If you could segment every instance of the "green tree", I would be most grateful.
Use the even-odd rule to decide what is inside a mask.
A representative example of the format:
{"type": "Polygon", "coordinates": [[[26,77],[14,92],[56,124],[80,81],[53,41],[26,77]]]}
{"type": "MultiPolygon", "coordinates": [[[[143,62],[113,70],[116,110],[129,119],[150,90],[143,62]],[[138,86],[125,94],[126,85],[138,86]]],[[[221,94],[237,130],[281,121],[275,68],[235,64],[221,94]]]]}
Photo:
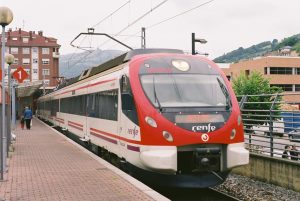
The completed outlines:
{"type": "MultiPolygon", "coordinates": [[[[278,87],[270,86],[269,80],[263,77],[261,73],[254,71],[248,76],[242,74],[233,80],[232,85],[236,95],[241,98],[243,94],[244,95],[248,95],[242,111],[245,126],[249,129],[252,128],[253,125],[264,124],[270,120],[270,115],[275,119],[279,118],[280,116],[279,112],[273,112],[270,114],[270,109],[275,98],[277,93],[281,93],[282,89],[278,87]],[[267,94],[275,94],[273,95],[265,95],[267,94]]],[[[273,108],[273,110],[280,110],[280,104],[281,96],[277,96],[277,98],[273,108]]]]}

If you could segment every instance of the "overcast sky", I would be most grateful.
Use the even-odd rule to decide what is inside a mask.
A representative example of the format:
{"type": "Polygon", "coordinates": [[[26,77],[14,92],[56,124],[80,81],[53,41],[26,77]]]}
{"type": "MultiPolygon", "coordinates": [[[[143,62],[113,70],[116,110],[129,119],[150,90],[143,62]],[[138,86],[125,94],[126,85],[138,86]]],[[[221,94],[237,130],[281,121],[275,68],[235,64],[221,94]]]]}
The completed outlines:
{"type": "MultiPolygon", "coordinates": [[[[153,9],[150,13],[121,33],[122,36],[117,38],[130,46],[136,48],[140,47],[140,27],[146,27],[146,47],[172,48],[181,49],[191,52],[191,32],[195,33],[197,38],[205,38],[209,43],[202,45],[197,43],[196,48],[199,52],[208,52],[211,59],[240,47],[247,47],[268,40],[279,39],[300,33],[299,12],[300,0],[215,0],[185,14],[155,26],[151,27],[153,25],[209,1],[210,0],[170,0],[155,9],[156,5],[160,4],[164,0],[131,0],[129,4],[127,0],[86,0],[82,1],[66,0],[0,0],[0,5],[9,7],[14,14],[14,20],[7,28],[22,28],[26,31],[36,31],[43,30],[45,36],[57,38],[61,46],[60,50],[61,54],[80,52],[68,44],[81,32],[86,32],[88,27],[94,27],[96,32],[105,32],[113,35],[119,32],[144,14],[153,9]],[[98,25],[94,26],[107,16],[117,9],[124,4],[123,8],[98,25]]],[[[86,37],[75,41],[78,45],[104,49],[119,48],[111,43],[103,43],[104,39],[99,37],[86,37]]]]}

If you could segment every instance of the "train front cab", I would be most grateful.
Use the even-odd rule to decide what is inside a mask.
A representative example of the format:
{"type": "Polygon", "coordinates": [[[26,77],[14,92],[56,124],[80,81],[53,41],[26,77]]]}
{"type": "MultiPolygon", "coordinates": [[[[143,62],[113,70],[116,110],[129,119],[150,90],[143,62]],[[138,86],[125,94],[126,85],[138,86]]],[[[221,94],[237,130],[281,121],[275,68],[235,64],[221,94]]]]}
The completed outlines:
{"type": "Polygon", "coordinates": [[[238,166],[248,164],[249,160],[249,153],[244,147],[243,126],[238,104],[226,78],[214,63],[207,60],[185,55],[154,54],[135,57],[129,65],[130,83],[138,117],[141,136],[140,152],[139,157],[140,161],[136,161],[133,167],[135,172],[150,180],[159,180],[161,185],[193,187],[205,187],[217,185],[223,182],[232,168],[238,166]]]}

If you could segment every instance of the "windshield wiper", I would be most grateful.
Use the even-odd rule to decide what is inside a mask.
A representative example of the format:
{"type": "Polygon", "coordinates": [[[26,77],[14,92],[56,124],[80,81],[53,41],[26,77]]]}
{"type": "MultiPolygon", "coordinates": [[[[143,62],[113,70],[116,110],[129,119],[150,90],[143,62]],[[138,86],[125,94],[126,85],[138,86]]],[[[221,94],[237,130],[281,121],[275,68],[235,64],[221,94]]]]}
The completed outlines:
{"type": "Polygon", "coordinates": [[[155,104],[157,101],[158,105],[159,111],[162,112],[162,108],[158,98],[157,96],[155,84],[155,77],[153,74],[153,91],[155,100],[155,104]]]}
{"type": "Polygon", "coordinates": [[[226,103],[226,105],[228,108],[229,109],[232,107],[231,102],[229,96],[229,94],[225,86],[219,78],[218,77],[216,78],[223,93],[225,96],[227,105],[226,103]]]}

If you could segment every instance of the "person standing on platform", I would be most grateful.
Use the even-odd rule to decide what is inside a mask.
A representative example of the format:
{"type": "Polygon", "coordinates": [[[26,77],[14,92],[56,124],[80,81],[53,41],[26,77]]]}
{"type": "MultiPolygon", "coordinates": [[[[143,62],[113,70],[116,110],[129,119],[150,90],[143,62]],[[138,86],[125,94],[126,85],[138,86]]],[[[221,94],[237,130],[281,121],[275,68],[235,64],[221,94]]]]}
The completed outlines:
{"type": "Polygon", "coordinates": [[[299,160],[299,152],[296,147],[296,145],[292,145],[290,152],[291,160],[297,160],[295,161],[299,160]]]}
{"type": "Polygon", "coordinates": [[[291,148],[288,144],[287,146],[286,144],[285,149],[282,155],[282,158],[290,159],[290,154],[291,148]]]}
{"type": "Polygon", "coordinates": [[[32,111],[28,108],[30,107],[25,107],[24,116],[25,121],[26,125],[26,127],[29,131],[30,130],[32,117],[32,111]]]}

